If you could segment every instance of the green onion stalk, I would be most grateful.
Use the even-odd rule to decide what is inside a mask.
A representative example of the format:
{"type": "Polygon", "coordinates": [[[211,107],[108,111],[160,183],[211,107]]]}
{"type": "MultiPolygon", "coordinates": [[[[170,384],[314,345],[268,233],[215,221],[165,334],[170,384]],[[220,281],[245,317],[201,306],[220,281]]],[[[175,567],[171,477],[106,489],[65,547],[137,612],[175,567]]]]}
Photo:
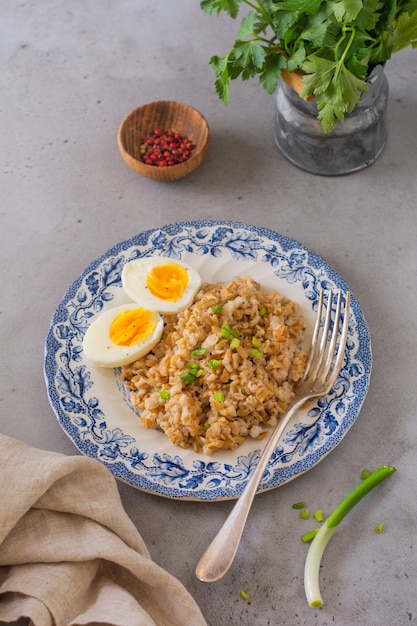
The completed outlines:
{"type": "Polygon", "coordinates": [[[354,489],[350,493],[336,508],[325,521],[318,531],[315,535],[308,551],[304,571],[304,582],[306,597],[308,602],[311,607],[316,608],[321,607],[323,604],[319,583],[319,572],[322,556],[327,545],[339,524],[349,511],[375,487],[381,482],[396,471],[396,468],[389,466],[382,466],[374,472],[370,474],[354,489]]]}

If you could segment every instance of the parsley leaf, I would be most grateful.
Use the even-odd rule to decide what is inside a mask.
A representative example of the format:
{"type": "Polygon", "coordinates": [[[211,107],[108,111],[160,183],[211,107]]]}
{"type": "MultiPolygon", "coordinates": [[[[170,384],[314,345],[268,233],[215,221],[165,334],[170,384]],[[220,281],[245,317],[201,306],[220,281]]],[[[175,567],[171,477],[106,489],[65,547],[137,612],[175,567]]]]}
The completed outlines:
{"type": "Polygon", "coordinates": [[[264,66],[259,78],[261,83],[269,94],[273,94],[276,89],[280,76],[281,70],[285,68],[287,64],[285,57],[279,52],[276,51],[265,57],[265,61],[264,66]]]}
{"type": "Polygon", "coordinates": [[[256,70],[262,69],[264,62],[265,53],[263,48],[257,41],[253,40],[247,41],[237,41],[234,48],[233,57],[244,70],[249,75],[256,70]]]}
{"type": "Polygon", "coordinates": [[[344,117],[344,104],[342,100],[341,95],[333,83],[332,82],[326,91],[326,98],[317,98],[318,117],[325,132],[329,132],[334,127],[336,122],[335,117],[342,121],[344,117]]]}
{"type": "Polygon", "coordinates": [[[289,58],[287,63],[288,71],[292,72],[300,68],[301,68],[306,56],[306,52],[304,44],[301,42],[297,49],[295,51],[289,58]]]}
{"type": "Polygon", "coordinates": [[[334,76],[336,68],[336,62],[313,54],[308,57],[302,67],[306,74],[303,78],[303,88],[300,94],[303,97],[307,97],[324,93],[328,88],[334,76]]]}
{"type": "Polygon", "coordinates": [[[229,101],[230,97],[230,87],[228,65],[228,55],[222,57],[214,56],[210,59],[210,63],[212,66],[216,77],[215,86],[218,96],[226,105],[229,101]]]}
{"type": "Polygon", "coordinates": [[[241,0],[201,0],[200,5],[203,10],[207,13],[211,15],[219,15],[223,11],[227,12],[233,19],[237,17],[241,0]]]}
{"type": "Polygon", "coordinates": [[[254,12],[250,11],[245,18],[242,19],[236,38],[236,40],[244,40],[248,35],[252,35],[254,31],[254,27],[256,19],[256,15],[254,12]]]}
{"type": "Polygon", "coordinates": [[[362,8],[362,0],[341,0],[338,2],[333,2],[333,9],[336,19],[340,22],[349,22],[355,20],[362,8]]]}
{"type": "Polygon", "coordinates": [[[392,42],[392,51],[396,52],[411,44],[415,49],[417,46],[417,8],[411,15],[407,12],[401,14],[396,22],[392,42]]]}
{"type": "Polygon", "coordinates": [[[352,111],[360,99],[360,94],[367,91],[366,82],[356,76],[340,61],[331,61],[315,55],[310,55],[303,65],[303,69],[307,72],[303,79],[303,88],[300,95],[303,97],[317,95],[318,118],[321,122],[324,131],[328,132],[335,126],[336,118],[343,122],[344,114],[352,111]]]}
{"type": "Polygon", "coordinates": [[[287,10],[296,12],[300,12],[302,11],[307,14],[314,14],[319,10],[322,0],[283,0],[280,2],[276,3],[274,8],[278,10],[287,10]]]}
{"type": "Polygon", "coordinates": [[[366,82],[356,77],[345,65],[341,65],[338,74],[338,90],[340,93],[344,103],[344,113],[350,113],[359,101],[361,93],[367,92],[368,88],[366,82]]]}

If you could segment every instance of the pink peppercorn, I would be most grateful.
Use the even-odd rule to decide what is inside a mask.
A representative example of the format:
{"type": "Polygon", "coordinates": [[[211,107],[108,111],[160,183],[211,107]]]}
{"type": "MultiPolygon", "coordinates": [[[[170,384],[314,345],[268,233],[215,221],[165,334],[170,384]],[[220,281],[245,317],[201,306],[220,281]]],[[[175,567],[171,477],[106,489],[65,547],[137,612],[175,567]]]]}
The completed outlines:
{"type": "Polygon", "coordinates": [[[191,140],[172,130],[163,131],[157,128],[153,131],[151,135],[143,137],[140,149],[141,157],[144,162],[149,165],[155,165],[161,167],[165,167],[175,165],[183,162],[190,158],[192,151],[195,147],[191,140]]]}

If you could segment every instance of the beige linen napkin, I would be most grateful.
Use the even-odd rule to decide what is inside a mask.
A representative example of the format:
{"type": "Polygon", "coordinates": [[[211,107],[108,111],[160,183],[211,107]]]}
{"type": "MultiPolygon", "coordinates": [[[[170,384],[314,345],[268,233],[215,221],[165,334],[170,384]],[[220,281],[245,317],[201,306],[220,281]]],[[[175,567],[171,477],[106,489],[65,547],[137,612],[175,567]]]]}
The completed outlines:
{"type": "Polygon", "coordinates": [[[206,626],[206,622],[194,600],[179,581],[152,561],[143,540],[123,509],[115,479],[98,461],[81,456],[70,456],[39,450],[0,434],[0,622],[9,623],[24,617],[36,626],[83,626],[88,625],[131,626],[206,626]]]}

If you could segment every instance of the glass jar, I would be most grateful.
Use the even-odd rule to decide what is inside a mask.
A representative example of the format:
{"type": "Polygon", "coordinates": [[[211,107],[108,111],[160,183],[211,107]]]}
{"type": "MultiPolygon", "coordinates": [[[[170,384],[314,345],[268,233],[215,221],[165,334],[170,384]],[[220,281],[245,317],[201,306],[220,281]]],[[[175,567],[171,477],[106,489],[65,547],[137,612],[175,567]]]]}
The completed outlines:
{"type": "Polygon", "coordinates": [[[290,87],[282,81],[279,81],[276,97],[275,128],[275,141],[278,148],[287,159],[299,168],[319,175],[338,175],[350,173],[366,168],[375,161],[384,149],[387,138],[387,125],[386,116],[389,87],[382,65],[374,68],[368,79],[368,92],[362,95],[359,102],[352,113],[346,115],[343,123],[337,121],[334,129],[325,135],[317,116],[317,107],[314,100],[309,102],[303,99],[290,87]]]}

